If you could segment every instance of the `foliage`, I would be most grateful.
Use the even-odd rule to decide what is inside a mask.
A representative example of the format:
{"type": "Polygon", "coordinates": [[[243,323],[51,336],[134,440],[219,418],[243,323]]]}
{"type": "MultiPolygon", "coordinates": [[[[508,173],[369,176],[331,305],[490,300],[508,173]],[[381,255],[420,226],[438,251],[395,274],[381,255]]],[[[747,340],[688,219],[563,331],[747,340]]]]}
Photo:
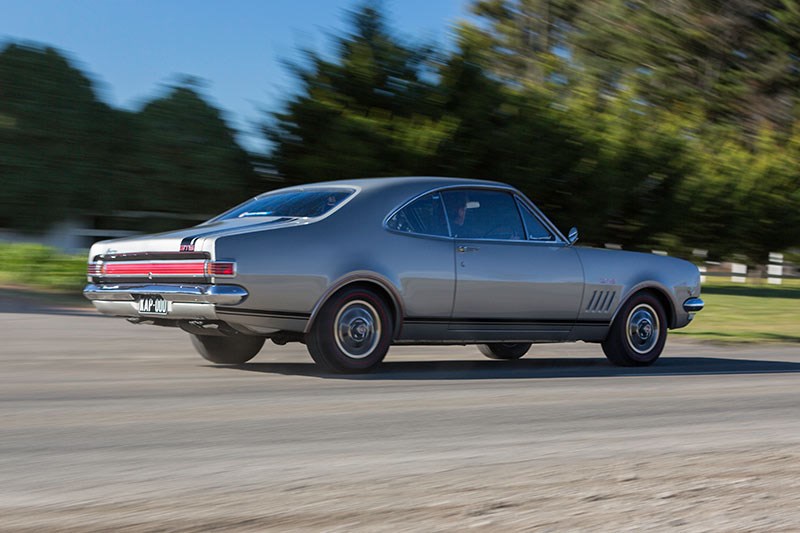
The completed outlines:
{"type": "Polygon", "coordinates": [[[24,230],[42,230],[56,222],[77,214],[106,215],[121,209],[149,211],[216,212],[255,193],[257,188],[255,176],[247,155],[236,143],[233,131],[225,124],[220,111],[203,100],[198,88],[187,83],[171,88],[169,93],[150,102],[138,113],[111,109],[98,100],[92,81],[56,49],[10,44],[0,51],[0,190],[0,227],[12,227],[24,230]]]}
{"type": "Polygon", "coordinates": [[[526,191],[560,226],[581,225],[585,243],[615,242],[627,247],[652,247],[672,243],[679,251],[706,247],[715,258],[740,253],[762,262],[768,252],[799,245],[800,177],[796,132],[800,125],[795,108],[799,52],[794,23],[800,13],[796,4],[739,0],[727,3],[683,0],[675,2],[604,0],[583,3],[570,0],[476,0],[470,5],[475,18],[457,26],[455,47],[447,53],[423,54],[423,48],[395,39],[376,3],[368,2],[352,16],[352,32],[337,39],[333,58],[306,50],[307,63],[295,69],[301,87],[264,128],[274,146],[273,163],[281,175],[300,181],[346,177],[415,174],[453,175],[506,181],[526,191]]]}
{"type": "Polygon", "coordinates": [[[11,44],[0,52],[0,175],[2,179],[0,186],[0,225],[11,225],[25,229],[40,229],[66,216],[73,210],[83,210],[95,208],[98,196],[91,192],[103,178],[103,167],[100,163],[109,150],[107,135],[111,114],[108,108],[97,101],[91,82],[82,72],[69,63],[65,57],[52,48],[39,49],[11,44]]]}
{"type": "Polygon", "coordinates": [[[71,255],[63,254],[50,247],[30,244],[0,244],[0,283],[22,284],[51,289],[60,289],[77,291],[85,285],[86,279],[86,255],[71,255]]]}
{"type": "Polygon", "coordinates": [[[303,84],[303,90],[288,101],[285,110],[274,114],[273,119],[265,128],[266,135],[274,144],[272,156],[275,165],[288,180],[298,182],[373,176],[413,174],[421,172],[440,141],[454,127],[451,121],[441,119],[432,85],[425,80],[425,70],[429,55],[425,47],[409,47],[389,34],[384,17],[375,6],[367,6],[351,16],[352,34],[335,40],[334,47],[338,61],[332,62],[308,50],[306,65],[293,65],[293,70],[303,84]]]}
{"type": "Polygon", "coordinates": [[[620,243],[627,248],[668,247],[675,254],[702,247],[715,259],[742,253],[763,264],[767,253],[800,247],[800,0],[594,0],[472,0],[467,18],[454,27],[452,43],[436,46],[396,36],[379,1],[367,1],[350,14],[350,29],[334,38],[327,53],[304,49],[303,60],[290,65],[299,86],[265,122],[263,130],[271,148],[269,154],[247,155],[235,142],[235,134],[193,80],[177,84],[136,112],[114,110],[99,102],[91,80],[55,49],[8,44],[0,54],[0,226],[37,230],[74,213],[108,214],[118,209],[213,213],[263,189],[253,168],[268,169],[287,183],[388,175],[449,175],[506,181],[528,193],[562,228],[579,225],[584,244],[620,243]]]}
{"type": "Polygon", "coordinates": [[[135,117],[140,139],[138,164],[135,172],[125,188],[125,206],[135,209],[187,213],[214,213],[244,200],[255,193],[255,177],[246,153],[236,143],[233,132],[222,119],[220,111],[204,101],[195,88],[185,85],[172,88],[167,95],[149,102],[135,117]]]}

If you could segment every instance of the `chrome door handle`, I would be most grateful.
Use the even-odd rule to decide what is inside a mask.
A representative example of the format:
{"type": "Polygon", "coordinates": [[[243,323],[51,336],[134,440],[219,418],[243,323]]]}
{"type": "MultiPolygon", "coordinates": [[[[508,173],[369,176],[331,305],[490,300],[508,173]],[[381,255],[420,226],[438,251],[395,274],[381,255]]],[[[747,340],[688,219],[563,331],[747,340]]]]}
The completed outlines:
{"type": "Polygon", "coordinates": [[[471,252],[475,252],[479,250],[479,248],[478,247],[466,246],[457,246],[457,251],[461,253],[471,252]]]}

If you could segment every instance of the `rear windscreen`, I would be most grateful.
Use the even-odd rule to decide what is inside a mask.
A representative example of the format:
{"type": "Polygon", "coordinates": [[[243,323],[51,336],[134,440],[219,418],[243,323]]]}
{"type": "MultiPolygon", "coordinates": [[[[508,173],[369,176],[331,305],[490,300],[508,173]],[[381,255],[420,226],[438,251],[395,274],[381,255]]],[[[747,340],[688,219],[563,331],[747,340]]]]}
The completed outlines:
{"type": "Polygon", "coordinates": [[[252,217],[287,217],[310,218],[322,216],[351,196],[355,191],[351,189],[324,189],[294,190],[279,192],[251,200],[239,206],[220,216],[217,220],[225,220],[252,217]]]}

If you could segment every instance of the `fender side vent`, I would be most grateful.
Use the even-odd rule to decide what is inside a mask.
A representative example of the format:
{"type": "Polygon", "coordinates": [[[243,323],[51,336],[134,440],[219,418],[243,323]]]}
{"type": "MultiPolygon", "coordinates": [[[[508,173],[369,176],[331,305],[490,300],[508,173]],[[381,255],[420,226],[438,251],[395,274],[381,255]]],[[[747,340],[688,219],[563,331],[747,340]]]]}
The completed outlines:
{"type": "Polygon", "coordinates": [[[594,290],[592,295],[586,308],[587,312],[605,313],[609,311],[615,298],[616,292],[612,290],[594,290]]]}

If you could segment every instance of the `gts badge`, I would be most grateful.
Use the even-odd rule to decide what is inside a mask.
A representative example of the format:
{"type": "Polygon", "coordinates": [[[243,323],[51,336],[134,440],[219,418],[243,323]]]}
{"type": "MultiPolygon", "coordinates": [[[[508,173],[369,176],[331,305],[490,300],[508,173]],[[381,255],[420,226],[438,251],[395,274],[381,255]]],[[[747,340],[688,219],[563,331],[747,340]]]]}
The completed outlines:
{"type": "Polygon", "coordinates": [[[180,247],[179,251],[182,252],[194,252],[195,248],[194,244],[181,244],[180,247]]]}
{"type": "Polygon", "coordinates": [[[599,283],[602,284],[616,285],[616,279],[614,278],[600,278],[599,283]]]}

